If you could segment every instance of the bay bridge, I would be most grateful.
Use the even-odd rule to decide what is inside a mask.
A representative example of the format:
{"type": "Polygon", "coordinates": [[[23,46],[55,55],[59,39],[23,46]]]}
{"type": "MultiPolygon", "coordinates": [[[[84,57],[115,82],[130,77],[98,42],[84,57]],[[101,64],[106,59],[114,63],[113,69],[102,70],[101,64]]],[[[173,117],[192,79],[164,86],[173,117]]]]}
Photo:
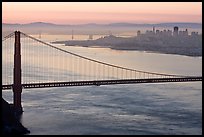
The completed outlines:
{"type": "Polygon", "coordinates": [[[84,56],[69,51],[61,46],[54,45],[48,42],[45,42],[24,33],[19,31],[16,31],[4,37],[2,41],[2,48],[3,52],[2,61],[2,90],[13,90],[13,101],[14,107],[17,111],[22,112],[21,97],[22,89],[31,88],[43,88],[54,87],[77,86],[87,86],[94,85],[98,86],[102,85],[121,84],[151,83],[179,82],[202,81],[202,76],[187,76],[183,75],[167,74],[155,72],[150,72],[139,70],[134,69],[104,62],[84,56]]]}

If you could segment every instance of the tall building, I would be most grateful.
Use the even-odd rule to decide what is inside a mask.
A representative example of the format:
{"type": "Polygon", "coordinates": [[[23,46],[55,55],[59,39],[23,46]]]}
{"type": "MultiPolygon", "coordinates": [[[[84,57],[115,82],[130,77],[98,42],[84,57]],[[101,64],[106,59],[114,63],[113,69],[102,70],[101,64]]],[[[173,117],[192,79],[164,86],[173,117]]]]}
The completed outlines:
{"type": "Polygon", "coordinates": [[[191,36],[196,37],[194,36],[198,36],[198,32],[191,32],[191,36]]]}
{"type": "Polygon", "coordinates": [[[155,26],[153,26],[153,32],[155,35],[155,26]]]}
{"type": "Polygon", "coordinates": [[[140,36],[141,35],[141,31],[139,29],[137,32],[137,36],[140,36]]]}
{"type": "Polygon", "coordinates": [[[72,29],[72,41],[74,38],[74,31],[72,29]]]}
{"type": "Polygon", "coordinates": [[[188,36],[188,30],[187,28],[184,32],[184,36],[188,36]]]}
{"type": "Polygon", "coordinates": [[[91,33],[89,36],[89,40],[93,40],[93,35],[91,33]]]}
{"type": "Polygon", "coordinates": [[[179,30],[178,32],[179,29],[176,25],[174,28],[173,36],[178,36],[179,32],[178,34],[179,30]]]}

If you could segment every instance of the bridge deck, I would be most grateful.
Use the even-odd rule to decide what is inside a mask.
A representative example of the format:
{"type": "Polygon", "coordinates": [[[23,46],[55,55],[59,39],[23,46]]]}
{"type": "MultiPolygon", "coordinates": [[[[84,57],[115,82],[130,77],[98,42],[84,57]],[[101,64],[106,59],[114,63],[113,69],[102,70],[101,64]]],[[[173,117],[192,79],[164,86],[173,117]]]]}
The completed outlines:
{"type": "MultiPolygon", "coordinates": [[[[22,84],[23,89],[24,88],[40,88],[57,87],[76,86],[85,86],[96,85],[98,86],[103,85],[120,84],[128,84],[145,83],[156,83],[173,82],[183,82],[198,81],[202,81],[202,77],[187,77],[185,78],[165,78],[147,79],[131,79],[113,80],[106,80],[88,81],[78,81],[66,82],[62,82],[44,83],[40,83],[22,84]]],[[[11,89],[12,89],[13,85],[2,85],[2,90],[11,89]]]]}

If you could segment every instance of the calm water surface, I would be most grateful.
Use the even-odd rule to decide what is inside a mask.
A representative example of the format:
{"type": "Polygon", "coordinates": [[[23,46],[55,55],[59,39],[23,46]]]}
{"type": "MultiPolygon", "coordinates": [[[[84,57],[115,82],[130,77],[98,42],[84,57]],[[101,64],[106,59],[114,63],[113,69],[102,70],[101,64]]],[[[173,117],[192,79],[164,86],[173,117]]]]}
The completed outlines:
{"type": "MultiPolygon", "coordinates": [[[[30,135],[39,134],[62,134],[60,135],[69,134],[134,134],[138,135],[143,134],[157,135],[158,134],[202,134],[202,82],[188,82],[186,83],[174,83],[140,84],[119,85],[97,86],[73,87],[34,89],[24,89],[22,95],[22,103],[24,110],[22,117],[22,124],[31,131],[30,135]]],[[[178,55],[151,53],[132,51],[119,51],[102,48],[66,47],[60,46],[75,53],[102,61],[139,70],[172,74],[193,75],[202,75],[202,57],[190,57],[178,55]]],[[[2,95],[7,101],[12,102],[12,91],[3,91],[2,95]]]]}

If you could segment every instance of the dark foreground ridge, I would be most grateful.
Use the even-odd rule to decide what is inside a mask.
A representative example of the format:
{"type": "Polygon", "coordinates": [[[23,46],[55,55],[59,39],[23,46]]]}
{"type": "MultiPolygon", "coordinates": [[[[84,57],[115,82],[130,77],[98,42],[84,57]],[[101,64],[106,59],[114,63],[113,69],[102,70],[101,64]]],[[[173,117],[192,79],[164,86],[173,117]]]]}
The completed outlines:
{"type": "Polygon", "coordinates": [[[28,134],[31,132],[20,123],[20,119],[19,116],[15,115],[14,108],[13,110],[12,104],[10,104],[7,102],[2,98],[2,126],[1,131],[2,129],[1,134],[4,135],[23,135],[28,134]]]}

